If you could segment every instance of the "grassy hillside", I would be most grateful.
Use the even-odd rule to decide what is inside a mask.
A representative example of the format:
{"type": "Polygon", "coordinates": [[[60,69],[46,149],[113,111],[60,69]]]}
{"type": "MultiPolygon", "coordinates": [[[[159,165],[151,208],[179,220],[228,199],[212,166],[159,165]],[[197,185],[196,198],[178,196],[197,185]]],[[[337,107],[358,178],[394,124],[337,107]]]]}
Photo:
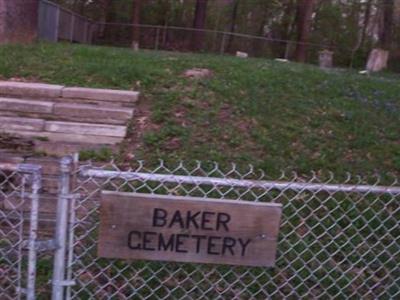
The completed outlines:
{"type": "Polygon", "coordinates": [[[328,170],[341,173],[348,171],[353,173],[400,172],[400,80],[392,75],[381,77],[368,77],[349,72],[324,72],[315,67],[291,63],[282,63],[261,59],[244,59],[206,55],[181,54],[164,52],[143,52],[135,53],[127,49],[91,47],[63,44],[52,45],[40,44],[31,46],[0,46],[0,76],[4,78],[21,77],[31,80],[72,85],[129,89],[139,89],[143,95],[137,117],[133,121],[130,136],[121,147],[120,159],[131,157],[130,152],[134,152],[136,158],[153,159],[215,160],[221,162],[251,163],[271,173],[284,168],[306,173],[312,170],[328,170]],[[210,68],[214,73],[211,78],[196,80],[181,76],[185,70],[193,67],[210,68]]]}

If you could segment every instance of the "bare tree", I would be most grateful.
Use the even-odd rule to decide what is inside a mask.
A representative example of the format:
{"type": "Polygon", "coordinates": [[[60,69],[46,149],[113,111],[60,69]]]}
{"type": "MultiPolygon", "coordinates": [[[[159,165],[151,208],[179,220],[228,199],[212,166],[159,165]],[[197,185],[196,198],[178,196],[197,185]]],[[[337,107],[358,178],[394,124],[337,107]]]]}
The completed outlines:
{"type": "Polygon", "coordinates": [[[204,32],[201,30],[205,28],[206,15],[207,11],[207,4],[208,0],[197,0],[196,3],[195,13],[193,25],[193,28],[198,29],[193,33],[192,38],[192,50],[198,50],[203,48],[204,40],[204,32]]]}
{"type": "Polygon", "coordinates": [[[380,71],[386,68],[388,64],[389,57],[389,53],[391,49],[392,39],[393,24],[394,14],[394,0],[380,0],[378,8],[383,12],[382,17],[382,21],[379,32],[379,39],[378,48],[372,49],[369,55],[366,67],[368,71],[373,72],[380,71]]]}
{"type": "Polygon", "coordinates": [[[315,1],[316,0],[297,0],[297,12],[296,16],[297,30],[297,44],[294,56],[296,61],[302,62],[306,62],[307,50],[307,43],[309,39],[311,29],[312,17],[315,1]]]}
{"type": "Polygon", "coordinates": [[[98,37],[100,38],[104,38],[105,36],[106,27],[105,23],[107,23],[110,15],[111,5],[111,0],[103,0],[99,2],[100,4],[100,22],[103,23],[99,26],[98,33],[98,37]]]}
{"type": "MultiPolygon", "coordinates": [[[[233,33],[235,32],[236,22],[239,4],[240,0],[233,0],[232,14],[231,17],[230,21],[229,32],[233,33]]],[[[228,51],[232,51],[233,37],[234,37],[232,33],[229,37],[228,41],[227,46],[228,51]]]]}
{"type": "Polygon", "coordinates": [[[379,37],[380,47],[386,50],[390,50],[391,46],[393,28],[394,8],[394,0],[381,0],[381,4],[383,7],[383,24],[380,36],[379,37]]]}
{"type": "Polygon", "coordinates": [[[131,47],[136,50],[138,50],[139,46],[140,38],[140,16],[141,4],[141,0],[133,0],[132,7],[132,42],[131,47]]]}
{"type": "Polygon", "coordinates": [[[366,36],[370,21],[371,15],[372,4],[373,0],[368,0],[365,5],[366,5],[364,16],[363,26],[360,41],[360,46],[362,47],[365,41],[366,36]]]}
{"type": "Polygon", "coordinates": [[[294,25],[294,20],[295,18],[293,17],[295,10],[295,4],[294,0],[288,0],[285,4],[284,13],[281,30],[282,30],[280,38],[283,40],[285,40],[282,44],[283,51],[281,54],[281,56],[287,59],[289,56],[290,48],[291,44],[286,41],[290,39],[293,31],[294,25]]]}
{"type": "Polygon", "coordinates": [[[365,4],[365,8],[363,16],[363,24],[361,28],[361,33],[355,45],[352,50],[351,55],[350,64],[350,68],[354,67],[353,66],[354,59],[357,51],[362,47],[365,41],[368,27],[369,27],[370,20],[373,0],[368,0],[365,4]]]}

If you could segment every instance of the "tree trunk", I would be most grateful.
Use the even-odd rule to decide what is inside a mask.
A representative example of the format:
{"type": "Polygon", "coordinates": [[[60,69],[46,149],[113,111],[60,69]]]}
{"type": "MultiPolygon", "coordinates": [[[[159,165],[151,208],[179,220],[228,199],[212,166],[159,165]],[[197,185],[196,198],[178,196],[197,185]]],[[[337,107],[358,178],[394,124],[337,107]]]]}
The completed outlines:
{"type": "Polygon", "coordinates": [[[134,50],[138,50],[139,49],[140,35],[140,26],[139,28],[140,22],[140,21],[141,0],[133,0],[132,11],[132,42],[131,46],[134,50]]]}
{"type": "MultiPolygon", "coordinates": [[[[371,12],[371,4],[372,0],[368,0],[368,2],[364,4],[366,5],[365,10],[363,17],[363,24],[360,29],[361,31],[357,38],[356,43],[352,49],[351,54],[350,63],[349,68],[353,68],[354,59],[357,51],[358,51],[364,42],[366,33],[366,30],[368,26],[370,14],[371,12]]],[[[353,17],[357,15],[356,20],[357,28],[359,23],[361,23],[360,18],[361,20],[361,14],[358,12],[361,11],[360,7],[360,3],[355,3],[353,6],[351,14],[353,17]]]]}
{"type": "Polygon", "coordinates": [[[298,0],[297,5],[297,13],[296,17],[297,29],[297,43],[294,57],[296,61],[301,62],[305,62],[307,54],[307,43],[309,39],[310,32],[311,30],[312,16],[315,0],[298,0]]]}
{"type": "Polygon", "coordinates": [[[111,6],[111,0],[102,0],[101,3],[101,13],[100,22],[104,24],[99,25],[98,32],[98,34],[97,32],[99,38],[105,38],[106,26],[108,26],[104,23],[107,23],[109,21],[111,6]]]}
{"type": "Polygon", "coordinates": [[[205,28],[206,15],[207,5],[207,0],[197,0],[196,3],[195,15],[194,17],[193,28],[197,29],[199,30],[194,31],[193,35],[192,36],[192,47],[191,47],[194,51],[202,49],[204,44],[204,38],[205,34],[201,30],[205,28]]]}
{"type": "MultiPolygon", "coordinates": [[[[262,56],[263,52],[263,46],[266,42],[263,40],[257,39],[253,39],[252,44],[252,51],[251,55],[254,56],[262,56]]],[[[267,22],[268,13],[269,13],[267,8],[264,8],[263,11],[262,18],[261,16],[261,21],[257,30],[256,35],[260,36],[264,36],[264,29],[267,22]]],[[[272,49],[274,48],[272,45],[272,49]]]]}
{"type": "Polygon", "coordinates": [[[364,18],[363,26],[360,41],[360,47],[362,47],[365,41],[365,39],[366,35],[370,20],[372,3],[372,0],[368,0],[367,4],[366,2],[366,7],[365,11],[364,18]]]}
{"type": "Polygon", "coordinates": [[[386,68],[388,64],[389,54],[392,42],[393,21],[394,15],[394,0],[381,0],[380,4],[383,9],[383,24],[382,29],[379,36],[379,43],[380,49],[373,49],[370,54],[368,59],[367,66],[367,70],[371,72],[375,72],[380,71],[386,68]]]}
{"type": "Polygon", "coordinates": [[[383,8],[383,26],[380,37],[379,36],[380,47],[385,50],[390,50],[391,46],[392,38],[393,25],[394,9],[394,0],[381,0],[384,7],[383,8]]]}
{"type": "MultiPolygon", "coordinates": [[[[240,0],[234,0],[233,4],[232,13],[231,17],[230,24],[229,32],[234,33],[235,31],[237,15],[239,4],[240,0]]],[[[227,45],[228,52],[232,52],[233,49],[232,48],[234,36],[235,35],[231,34],[230,33],[227,45]]]]}
{"type": "Polygon", "coordinates": [[[6,0],[0,0],[0,44],[9,43],[27,43],[34,41],[37,37],[38,11],[38,0],[14,0],[10,1],[6,0]]]}
{"type": "Polygon", "coordinates": [[[282,44],[282,49],[280,55],[280,57],[287,59],[289,55],[290,47],[290,43],[287,41],[291,39],[290,38],[292,34],[293,26],[293,16],[294,12],[295,4],[293,0],[289,0],[286,5],[284,11],[284,18],[282,23],[282,27],[281,40],[285,40],[282,44]]]}

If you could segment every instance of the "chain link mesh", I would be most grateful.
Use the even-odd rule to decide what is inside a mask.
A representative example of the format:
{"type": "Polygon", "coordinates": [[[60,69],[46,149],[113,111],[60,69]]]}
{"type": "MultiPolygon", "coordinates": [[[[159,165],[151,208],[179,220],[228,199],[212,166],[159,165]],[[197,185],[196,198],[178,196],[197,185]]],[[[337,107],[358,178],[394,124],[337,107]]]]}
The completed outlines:
{"type": "MultiPolygon", "coordinates": [[[[265,299],[330,298],[387,299],[400,297],[400,192],[375,192],[380,179],[375,178],[373,182],[366,179],[345,177],[338,182],[332,175],[326,176],[313,174],[310,178],[299,177],[295,174],[281,176],[273,181],[281,184],[279,188],[273,185],[262,188],[258,185],[246,187],[237,187],[228,183],[233,179],[248,180],[270,180],[265,174],[251,168],[241,169],[234,165],[224,168],[214,164],[203,163],[185,164],[181,163],[171,167],[162,162],[149,167],[139,161],[136,166],[127,172],[133,176],[125,179],[117,174],[121,170],[112,163],[96,169],[112,176],[96,177],[78,176],[72,192],[81,194],[80,198],[72,201],[70,233],[70,249],[68,265],[68,279],[75,280],[76,284],[68,288],[67,293],[69,299],[265,299]],[[215,198],[282,203],[283,209],[276,264],[273,268],[227,266],[181,263],[114,260],[97,258],[97,238],[99,222],[99,197],[102,190],[215,198]],[[209,178],[219,178],[227,182],[223,185],[181,182],[177,176],[175,180],[146,180],[134,174],[140,173],[209,178]],[[340,184],[336,190],[323,188],[335,183],[362,185],[369,184],[370,190],[363,192],[341,191],[340,184]],[[321,184],[321,188],[308,190],[306,185],[321,184]],[[302,182],[304,189],[294,188],[292,184],[302,182]]],[[[396,188],[398,182],[394,177],[390,185],[396,188]]],[[[94,166],[86,166],[77,171],[78,175],[86,167],[94,170],[94,166]]]]}
{"type": "Polygon", "coordinates": [[[25,253],[26,244],[24,242],[29,234],[29,212],[26,214],[26,205],[29,205],[29,191],[30,193],[29,175],[14,171],[0,170],[0,299],[20,299],[22,289],[26,284],[26,275],[27,259],[25,253]]]}

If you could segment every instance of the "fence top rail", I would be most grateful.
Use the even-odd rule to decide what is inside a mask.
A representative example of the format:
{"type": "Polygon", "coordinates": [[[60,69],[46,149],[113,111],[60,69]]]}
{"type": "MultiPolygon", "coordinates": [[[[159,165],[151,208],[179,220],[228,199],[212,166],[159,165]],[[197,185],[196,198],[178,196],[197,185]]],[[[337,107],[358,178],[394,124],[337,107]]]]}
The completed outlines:
{"type": "Polygon", "coordinates": [[[7,171],[17,171],[18,169],[18,164],[10,163],[0,163],[0,170],[7,171]]]}
{"type": "Polygon", "coordinates": [[[116,26],[139,27],[143,28],[166,29],[176,30],[193,31],[227,35],[231,35],[235,37],[249,38],[254,39],[262,40],[270,42],[285,43],[306,45],[314,47],[318,47],[326,49],[335,49],[339,46],[321,44],[309,42],[301,42],[293,40],[288,40],[275,38],[271,38],[264,36],[254,35],[242,33],[208,29],[203,29],[191,27],[186,27],[159,25],[143,24],[139,24],[116,22],[95,22],[96,25],[107,26],[107,25],[112,26],[116,26]]]}
{"type": "Polygon", "coordinates": [[[89,22],[93,22],[94,21],[89,18],[79,14],[67,8],[61,6],[57,4],[47,0],[39,0],[43,3],[47,5],[49,5],[57,8],[61,11],[68,13],[73,16],[76,17],[83,19],[89,22]]]}
{"type": "Polygon", "coordinates": [[[0,163],[0,170],[5,171],[18,172],[35,174],[33,173],[40,173],[42,169],[43,168],[39,165],[33,164],[27,164],[21,163],[23,164],[17,163],[0,163]]]}
{"type": "Polygon", "coordinates": [[[400,186],[365,185],[317,183],[309,182],[285,181],[257,180],[227,178],[209,177],[202,177],[198,176],[148,173],[140,172],[118,171],[106,170],[98,168],[93,168],[83,167],[80,172],[80,176],[105,179],[116,179],[148,181],[152,181],[168,183],[206,185],[223,186],[241,188],[260,188],[268,190],[275,189],[282,191],[286,190],[320,192],[331,192],[366,193],[383,194],[400,195],[400,186]]]}

